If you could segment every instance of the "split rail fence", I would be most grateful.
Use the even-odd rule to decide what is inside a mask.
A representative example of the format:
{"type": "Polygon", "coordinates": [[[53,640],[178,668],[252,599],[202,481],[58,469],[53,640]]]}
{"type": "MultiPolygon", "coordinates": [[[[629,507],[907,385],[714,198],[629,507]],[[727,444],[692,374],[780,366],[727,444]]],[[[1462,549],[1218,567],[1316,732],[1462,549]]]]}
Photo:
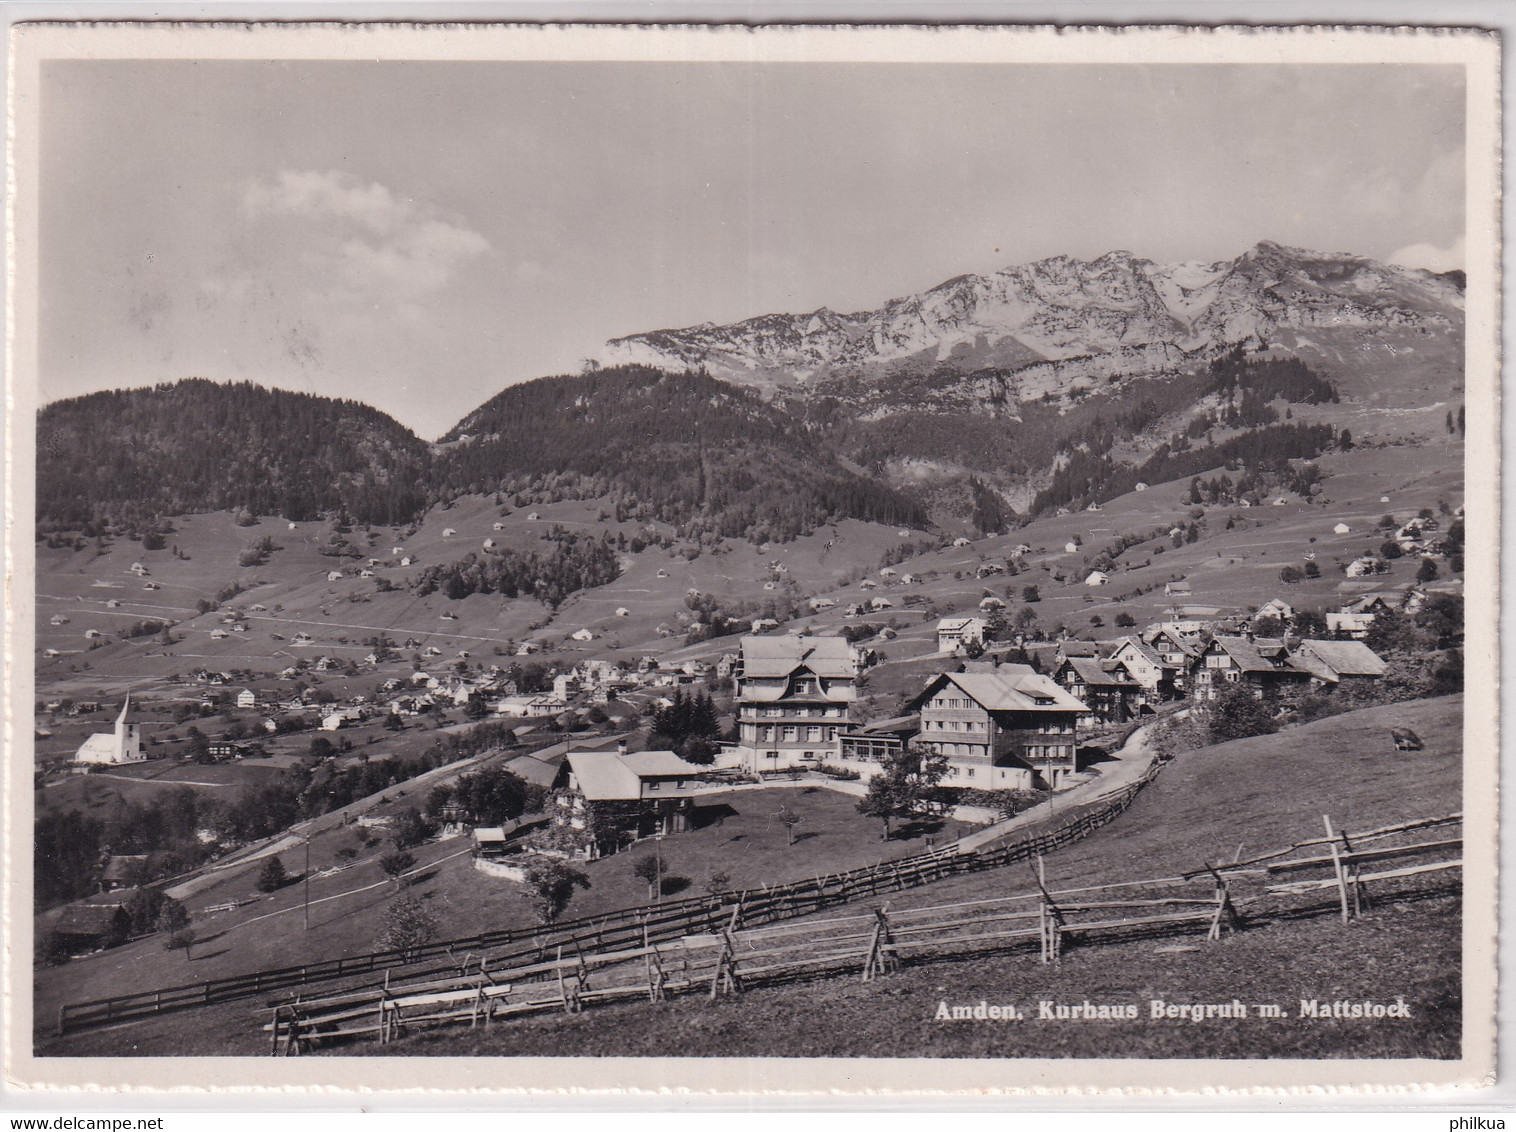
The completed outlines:
{"type": "Polygon", "coordinates": [[[825,908],[933,882],[960,874],[1003,867],[1049,854],[1084,837],[1119,817],[1162,768],[1157,762],[1140,777],[1109,798],[1090,805],[1054,829],[988,849],[961,852],[953,846],[845,872],[737,892],[696,896],[539,926],[497,930],[401,950],[378,951],[100,999],[61,1004],[55,1029],[62,1034],[144,1019],[168,1012],[206,1007],[287,990],[372,977],[366,985],[384,985],[397,973],[412,978],[444,977],[476,962],[546,961],[555,947],[603,949],[632,944],[644,938],[664,940],[710,931],[732,919],[740,926],[811,914],[825,908]]]}
{"type": "Polygon", "coordinates": [[[1333,831],[1251,860],[1212,865],[1178,876],[1050,891],[1040,856],[1035,860],[1034,890],[1005,897],[895,910],[887,906],[842,917],[743,927],[741,909],[733,906],[721,922],[674,940],[655,940],[651,930],[599,950],[568,941],[524,962],[492,962],[482,957],[468,970],[274,1005],[266,1031],[271,1054],[298,1054],[326,1042],[365,1037],[387,1043],[417,1028],[461,1023],[476,1028],[531,1014],[580,1012],[589,1006],[701,994],[713,999],[756,986],[821,976],[855,975],[868,982],[900,966],[985,952],[1035,952],[1042,963],[1057,962],[1071,942],[1088,947],[1130,939],[1196,933],[1215,941],[1257,919],[1281,913],[1319,915],[1339,909],[1345,922],[1357,917],[1390,882],[1461,868],[1462,838],[1427,833],[1462,823],[1457,814],[1351,833],[1333,831]],[[1339,899],[1322,903],[1318,894],[1333,890],[1339,899]]]}

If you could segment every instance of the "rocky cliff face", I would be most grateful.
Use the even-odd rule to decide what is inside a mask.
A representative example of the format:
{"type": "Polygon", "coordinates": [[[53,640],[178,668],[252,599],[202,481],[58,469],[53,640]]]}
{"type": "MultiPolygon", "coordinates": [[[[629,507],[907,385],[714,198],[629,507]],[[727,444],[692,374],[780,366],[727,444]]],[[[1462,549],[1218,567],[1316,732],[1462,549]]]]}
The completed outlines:
{"type": "Polygon", "coordinates": [[[1314,330],[1407,329],[1434,332],[1461,326],[1463,300],[1459,279],[1388,265],[1348,254],[1320,253],[1263,242],[1233,260],[1214,263],[1157,264],[1117,250],[1088,262],[1061,256],[982,275],[958,276],[923,293],[892,300],[877,310],[843,314],[824,308],[811,313],[766,315],[728,326],[710,325],[634,335],[610,341],[596,360],[604,365],[633,363],[676,371],[701,369],[726,380],[768,388],[808,384],[830,377],[863,377],[910,371],[1029,370],[1028,393],[1085,377],[1150,371],[1239,342],[1272,343],[1314,330]]]}

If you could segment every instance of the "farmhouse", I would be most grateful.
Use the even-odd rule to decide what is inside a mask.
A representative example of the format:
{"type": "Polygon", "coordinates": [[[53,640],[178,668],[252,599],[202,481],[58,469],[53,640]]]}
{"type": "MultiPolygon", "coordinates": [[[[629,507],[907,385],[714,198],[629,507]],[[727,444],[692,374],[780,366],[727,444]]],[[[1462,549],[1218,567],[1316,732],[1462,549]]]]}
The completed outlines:
{"type": "Polygon", "coordinates": [[[911,704],[921,715],[920,743],[946,758],[951,784],[986,789],[1027,789],[1039,779],[1051,786],[1077,770],[1076,723],[1089,709],[1046,676],[1040,675],[1027,665],[1004,664],[988,672],[938,674],[911,704]]]}
{"type": "Polygon", "coordinates": [[[952,654],[960,648],[972,645],[983,646],[987,621],[977,617],[956,617],[940,619],[937,625],[938,653],[952,654]]]}
{"type": "Polygon", "coordinates": [[[1340,686],[1345,683],[1364,683],[1382,678],[1386,670],[1386,664],[1374,651],[1360,640],[1302,640],[1292,649],[1291,661],[1294,666],[1309,673],[1314,685],[1324,687],[1340,686]]]}
{"type": "Polygon", "coordinates": [[[796,635],[780,637],[744,636],[733,677],[737,685],[739,740],[737,750],[743,766],[753,772],[823,761],[834,748],[837,735],[847,727],[847,709],[856,697],[857,661],[851,645],[841,637],[796,635]]]}
{"type": "Polygon", "coordinates": [[[1106,572],[1099,570],[1094,570],[1085,578],[1084,585],[1091,587],[1106,586],[1109,582],[1109,576],[1106,572]]]}
{"type": "Polygon", "coordinates": [[[514,695],[506,696],[496,703],[494,708],[495,714],[506,715],[521,718],[541,718],[553,715],[560,711],[563,705],[561,701],[554,700],[551,696],[540,694],[533,695],[514,695]]]}
{"type": "Polygon", "coordinates": [[[1143,689],[1119,663],[1097,658],[1069,657],[1053,672],[1053,679],[1090,709],[1090,714],[1077,720],[1082,725],[1128,722],[1138,712],[1143,689]]]}
{"type": "Polygon", "coordinates": [[[1166,583],[1164,587],[1164,592],[1166,596],[1190,596],[1192,593],[1191,585],[1186,578],[1166,583]]]}
{"type": "Polygon", "coordinates": [[[65,950],[72,951],[112,947],[124,941],[129,933],[130,918],[125,909],[125,893],[114,894],[108,901],[83,901],[65,906],[51,930],[65,950]]]}
{"type": "Polygon", "coordinates": [[[128,693],[111,733],[101,732],[90,735],[76,752],[75,761],[79,763],[111,765],[147,761],[146,745],[137,725],[127,722],[131,699],[128,693]]]}
{"type": "Polygon", "coordinates": [[[1176,698],[1183,683],[1184,663],[1178,660],[1170,661],[1160,654],[1158,649],[1136,637],[1129,636],[1120,639],[1110,657],[1110,661],[1121,666],[1131,678],[1147,692],[1144,701],[1150,706],[1176,698]]]}
{"type": "Polygon", "coordinates": [[[117,855],[110,856],[101,875],[100,881],[102,893],[133,888],[141,884],[146,875],[149,857],[145,854],[117,855]]]}
{"type": "Polygon", "coordinates": [[[1373,555],[1363,555],[1347,565],[1344,573],[1349,577],[1363,577],[1388,572],[1388,566],[1384,561],[1373,555]]]}
{"type": "Polygon", "coordinates": [[[1294,615],[1293,606],[1279,598],[1275,598],[1261,605],[1254,613],[1254,620],[1266,617],[1272,617],[1286,622],[1292,619],[1294,615]]]}
{"type": "Polygon", "coordinates": [[[1198,700],[1214,700],[1222,694],[1228,684],[1241,682],[1251,687],[1256,698],[1265,698],[1299,688],[1310,679],[1310,674],[1292,665],[1283,642],[1234,636],[1216,636],[1203,650],[1193,667],[1191,677],[1192,694],[1198,700]]]}
{"type": "Polygon", "coordinates": [[[250,689],[243,688],[238,694],[236,698],[236,704],[238,708],[247,709],[251,709],[257,707],[257,694],[250,689]]]}
{"type": "Polygon", "coordinates": [[[549,845],[581,859],[593,860],[643,837],[686,831],[693,808],[692,800],[704,769],[666,750],[628,754],[621,750],[614,752],[570,751],[560,774],[561,788],[555,792],[549,811],[551,824],[546,836],[549,845]]]}
{"type": "Polygon", "coordinates": [[[594,639],[594,633],[585,627],[575,631],[571,636],[574,641],[587,642],[594,639]]]}

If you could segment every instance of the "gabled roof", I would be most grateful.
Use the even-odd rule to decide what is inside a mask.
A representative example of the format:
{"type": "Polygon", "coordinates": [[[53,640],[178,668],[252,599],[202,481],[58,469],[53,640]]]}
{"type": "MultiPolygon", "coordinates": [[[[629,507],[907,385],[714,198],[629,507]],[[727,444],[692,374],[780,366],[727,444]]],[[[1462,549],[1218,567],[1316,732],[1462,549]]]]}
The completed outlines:
{"type": "Polygon", "coordinates": [[[955,617],[939,619],[936,630],[940,633],[944,631],[959,631],[973,622],[982,622],[982,619],[975,617],[955,617]]]}
{"type": "Polygon", "coordinates": [[[1273,672],[1278,670],[1278,666],[1271,662],[1255,642],[1239,636],[1216,636],[1213,641],[1213,645],[1225,651],[1243,672],[1273,672]]]}
{"type": "Polygon", "coordinates": [[[1152,630],[1148,638],[1149,642],[1155,641],[1160,637],[1165,637],[1175,650],[1191,658],[1199,655],[1200,650],[1193,641],[1186,640],[1182,634],[1165,626],[1160,626],[1152,630]]]}
{"type": "Polygon", "coordinates": [[[855,671],[851,644],[842,637],[798,635],[777,637],[744,636],[741,641],[744,678],[771,678],[784,676],[803,666],[819,677],[853,679],[855,671]]]}
{"type": "Polygon", "coordinates": [[[933,679],[915,702],[915,707],[925,702],[945,682],[951,682],[982,707],[990,711],[1088,711],[1087,707],[1048,677],[1037,673],[1028,665],[1004,664],[992,672],[944,673],[933,679]]]}
{"type": "Polygon", "coordinates": [[[114,930],[125,913],[122,903],[78,903],[65,906],[53,929],[59,934],[87,937],[97,937],[106,935],[114,930]]]}
{"type": "Polygon", "coordinates": [[[1130,636],[1119,639],[1116,643],[1116,647],[1112,654],[1113,658],[1124,649],[1136,653],[1155,666],[1169,668],[1176,668],[1177,666],[1164,660],[1154,648],[1137,637],[1130,636]]]}
{"type": "Polygon", "coordinates": [[[1112,687],[1135,687],[1136,685],[1118,664],[1114,672],[1097,658],[1071,657],[1064,660],[1064,665],[1075,673],[1082,682],[1089,686],[1112,687]]]}
{"type": "Polygon", "coordinates": [[[1313,674],[1332,679],[1343,676],[1382,676],[1386,670],[1386,664],[1372,649],[1361,641],[1313,640],[1300,641],[1291,660],[1298,667],[1313,674]]]}
{"type": "Polygon", "coordinates": [[[693,778],[704,772],[702,768],[681,759],[671,751],[651,751],[622,756],[614,752],[573,751],[568,754],[567,761],[585,798],[591,801],[635,800],[642,797],[642,780],[675,777],[693,778]]]}
{"type": "Polygon", "coordinates": [[[510,761],[504,765],[504,769],[530,784],[546,789],[551,787],[559,772],[559,765],[524,755],[510,761]]]}

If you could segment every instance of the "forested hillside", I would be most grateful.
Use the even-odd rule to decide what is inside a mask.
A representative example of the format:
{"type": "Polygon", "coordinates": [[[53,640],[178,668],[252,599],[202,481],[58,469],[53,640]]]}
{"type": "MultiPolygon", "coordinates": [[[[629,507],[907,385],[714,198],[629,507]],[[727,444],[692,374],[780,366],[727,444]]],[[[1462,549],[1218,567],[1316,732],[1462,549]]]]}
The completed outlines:
{"type": "Polygon", "coordinates": [[[224,384],[194,379],[152,389],[101,392],[46,405],[38,419],[37,514],[43,526],[75,530],[111,525],[126,528],[150,527],[157,517],[224,509],[306,520],[342,507],[360,522],[391,523],[409,520],[426,506],[430,461],[427,446],[390,416],[361,403],[261,387],[251,383],[224,384]]]}
{"type": "Polygon", "coordinates": [[[919,526],[927,521],[920,504],[883,484],[845,468],[805,424],[752,393],[701,374],[674,375],[634,366],[534,381],[510,387],[469,415],[443,439],[449,446],[438,459],[437,476],[440,489],[452,493],[530,490],[565,482],[572,492],[614,495],[619,512],[683,524],[692,531],[763,540],[792,538],[821,524],[846,517],[919,526]]]}

